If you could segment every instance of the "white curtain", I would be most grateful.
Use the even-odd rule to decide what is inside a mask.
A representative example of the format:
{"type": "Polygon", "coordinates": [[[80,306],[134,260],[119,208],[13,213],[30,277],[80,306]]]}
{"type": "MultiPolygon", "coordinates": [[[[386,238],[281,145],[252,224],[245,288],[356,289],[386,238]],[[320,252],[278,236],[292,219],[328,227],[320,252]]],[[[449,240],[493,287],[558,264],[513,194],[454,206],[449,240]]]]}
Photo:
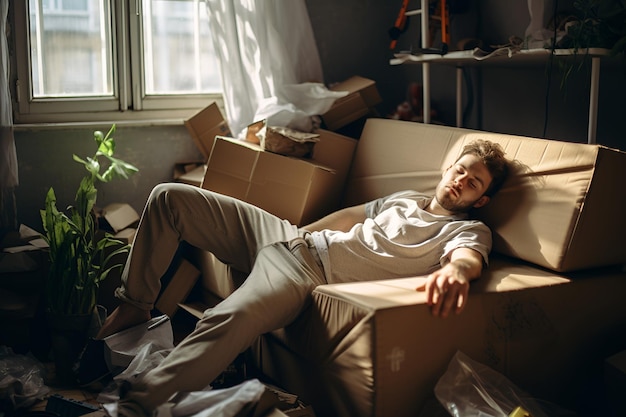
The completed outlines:
{"type": "Polygon", "coordinates": [[[18,183],[18,172],[17,159],[13,133],[13,126],[11,96],[9,87],[10,63],[7,36],[7,20],[9,0],[0,0],[0,124],[0,207],[1,211],[0,222],[0,230],[15,229],[17,225],[14,190],[18,183]]]}
{"type": "Polygon", "coordinates": [[[227,118],[233,134],[237,136],[252,122],[267,119],[269,124],[285,126],[305,131],[309,131],[316,127],[316,114],[323,114],[340,94],[331,92],[324,87],[322,70],[317,48],[304,0],[206,0],[214,46],[220,62],[227,118]]]}

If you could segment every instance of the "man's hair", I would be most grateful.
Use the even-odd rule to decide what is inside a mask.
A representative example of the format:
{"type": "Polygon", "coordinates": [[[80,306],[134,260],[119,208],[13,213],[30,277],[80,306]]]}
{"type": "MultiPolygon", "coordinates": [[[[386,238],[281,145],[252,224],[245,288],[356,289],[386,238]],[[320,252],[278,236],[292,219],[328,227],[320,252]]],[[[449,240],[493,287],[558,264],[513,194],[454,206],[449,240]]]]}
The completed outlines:
{"type": "Polygon", "coordinates": [[[506,179],[509,171],[509,163],[501,146],[497,143],[482,139],[477,139],[464,146],[461,154],[457,160],[467,154],[476,155],[487,168],[492,177],[492,181],[484,195],[491,197],[499,190],[506,179]]]}

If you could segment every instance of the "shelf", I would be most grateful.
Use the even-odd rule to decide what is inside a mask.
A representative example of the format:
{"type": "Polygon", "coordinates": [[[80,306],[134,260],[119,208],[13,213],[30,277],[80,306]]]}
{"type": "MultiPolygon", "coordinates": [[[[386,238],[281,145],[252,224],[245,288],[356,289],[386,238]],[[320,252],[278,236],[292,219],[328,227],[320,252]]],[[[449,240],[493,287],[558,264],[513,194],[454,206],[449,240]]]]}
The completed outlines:
{"type": "MultiPolygon", "coordinates": [[[[454,51],[443,55],[437,54],[425,54],[415,55],[409,52],[396,53],[390,61],[390,65],[415,64],[420,64],[422,68],[423,122],[430,123],[431,106],[430,87],[430,64],[444,64],[456,66],[456,125],[462,128],[462,68],[466,66],[478,65],[522,67],[546,62],[553,55],[560,59],[574,59],[580,57],[591,57],[591,69],[589,103],[588,136],[588,143],[596,143],[598,100],[600,63],[602,57],[610,56],[610,50],[604,48],[566,49],[520,49],[514,46],[500,48],[488,53],[477,48],[469,51],[454,51]]],[[[420,15],[421,29],[421,50],[427,49],[429,36],[429,0],[420,0],[421,9],[406,11],[405,15],[420,15]]]]}
{"type": "MultiPolygon", "coordinates": [[[[416,55],[408,53],[396,53],[390,61],[390,65],[399,65],[407,63],[414,63],[419,64],[428,63],[445,64],[457,66],[480,65],[496,63],[517,65],[527,63],[531,64],[544,62],[550,57],[552,50],[543,48],[537,49],[525,49],[517,50],[513,48],[500,48],[488,54],[478,48],[473,50],[450,52],[444,55],[434,54],[426,54],[416,55]]],[[[590,48],[581,50],[569,49],[554,49],[554,56],[559,58],[570,57],[602,57],[609,56],[611,50],[603,48],[590,48]]]]}
{"type": "Polygon", "coordinates": [[[423,66],[423,99],[424,123],[430,123],[430,64],[444,64],[457,66],[456,82],[457,86],[456,99],[456,125],[462,128],[461,90],[462,78],[462,67],[476,65],[480,65],[521,67],[525,65],[535,65],[546,62],[552,54],[559,59],[573,59],[579,57],[591,57],[591,68],[589,104],[588,143],[596,143],[597,118],[600,64],[601,58],[610,56],[610,50],[603,48],[590,48],[577,50],[573,49],[557,49],[553,51],[549,49],[520,49],[509,47],[505,47],[496,50],[488,54],[478,49],[467,51],[457,51],[448,53],[444,55],[434,54],[426,54],[416,55],[409,53],[400,53],[394,54],[394,58],[390,60],[390,65],[419,64],[423,66]]]}

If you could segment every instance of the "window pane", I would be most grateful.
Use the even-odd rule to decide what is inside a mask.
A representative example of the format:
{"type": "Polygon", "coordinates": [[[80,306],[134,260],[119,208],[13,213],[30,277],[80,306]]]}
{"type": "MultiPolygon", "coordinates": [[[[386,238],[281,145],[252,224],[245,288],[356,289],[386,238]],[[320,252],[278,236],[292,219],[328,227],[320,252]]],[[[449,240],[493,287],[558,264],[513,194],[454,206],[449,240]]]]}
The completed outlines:
{"type": "Polygon", "coordinates": [[[30,41],[32,88],[33,98],[93,96],[113,96],[112,47],[110,13],[110,0],[29,0],[30,41]]]}
{"type": "Polygon", "coordinates": [[[214,93],[221,92],[220,74],[210,35],[207,11],[204,1],[196,0],[143,0],[143,45],[145,72],[145,89],[147,95],[166,94],[214,93]]]}

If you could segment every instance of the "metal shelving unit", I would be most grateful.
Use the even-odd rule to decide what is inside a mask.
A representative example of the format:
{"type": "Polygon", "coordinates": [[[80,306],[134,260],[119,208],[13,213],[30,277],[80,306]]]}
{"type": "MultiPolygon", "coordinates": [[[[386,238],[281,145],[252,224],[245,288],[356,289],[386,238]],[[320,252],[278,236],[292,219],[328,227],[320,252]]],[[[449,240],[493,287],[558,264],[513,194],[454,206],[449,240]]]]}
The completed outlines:
{"type": "MultiPolygon", "coordinates": [[[[535,65],[545,64],[553,53],[555,59],[572,59],[577,57],[591,57],[591,85],[589,97],[588,134],[588,143],[596,143],[599,82],[601,59],[609,55],[609,50],[602,48],[591,48],[579,50],[569,49],[524,49],[518,50],[503,48],[491,54],[483,55],[477,51],[455,51],[443,55],[435,54],[428,54],[414,55],[407,53],[397,53],[390,61],[390,65],[417,64],[422,65],[423,103],[423,123],[431,123],[430,64],[437,64],[452,65],[456,67],[456,125],[462,128],[462,86],[463,82],[462,69],[467,66],[492,65],[506,66],[535,65]]],[[[406,11],[406,16],[421,15],[421,45],[423,49],[428,48],[428,0],[421,0],[421,10],[406,11]]]]}

